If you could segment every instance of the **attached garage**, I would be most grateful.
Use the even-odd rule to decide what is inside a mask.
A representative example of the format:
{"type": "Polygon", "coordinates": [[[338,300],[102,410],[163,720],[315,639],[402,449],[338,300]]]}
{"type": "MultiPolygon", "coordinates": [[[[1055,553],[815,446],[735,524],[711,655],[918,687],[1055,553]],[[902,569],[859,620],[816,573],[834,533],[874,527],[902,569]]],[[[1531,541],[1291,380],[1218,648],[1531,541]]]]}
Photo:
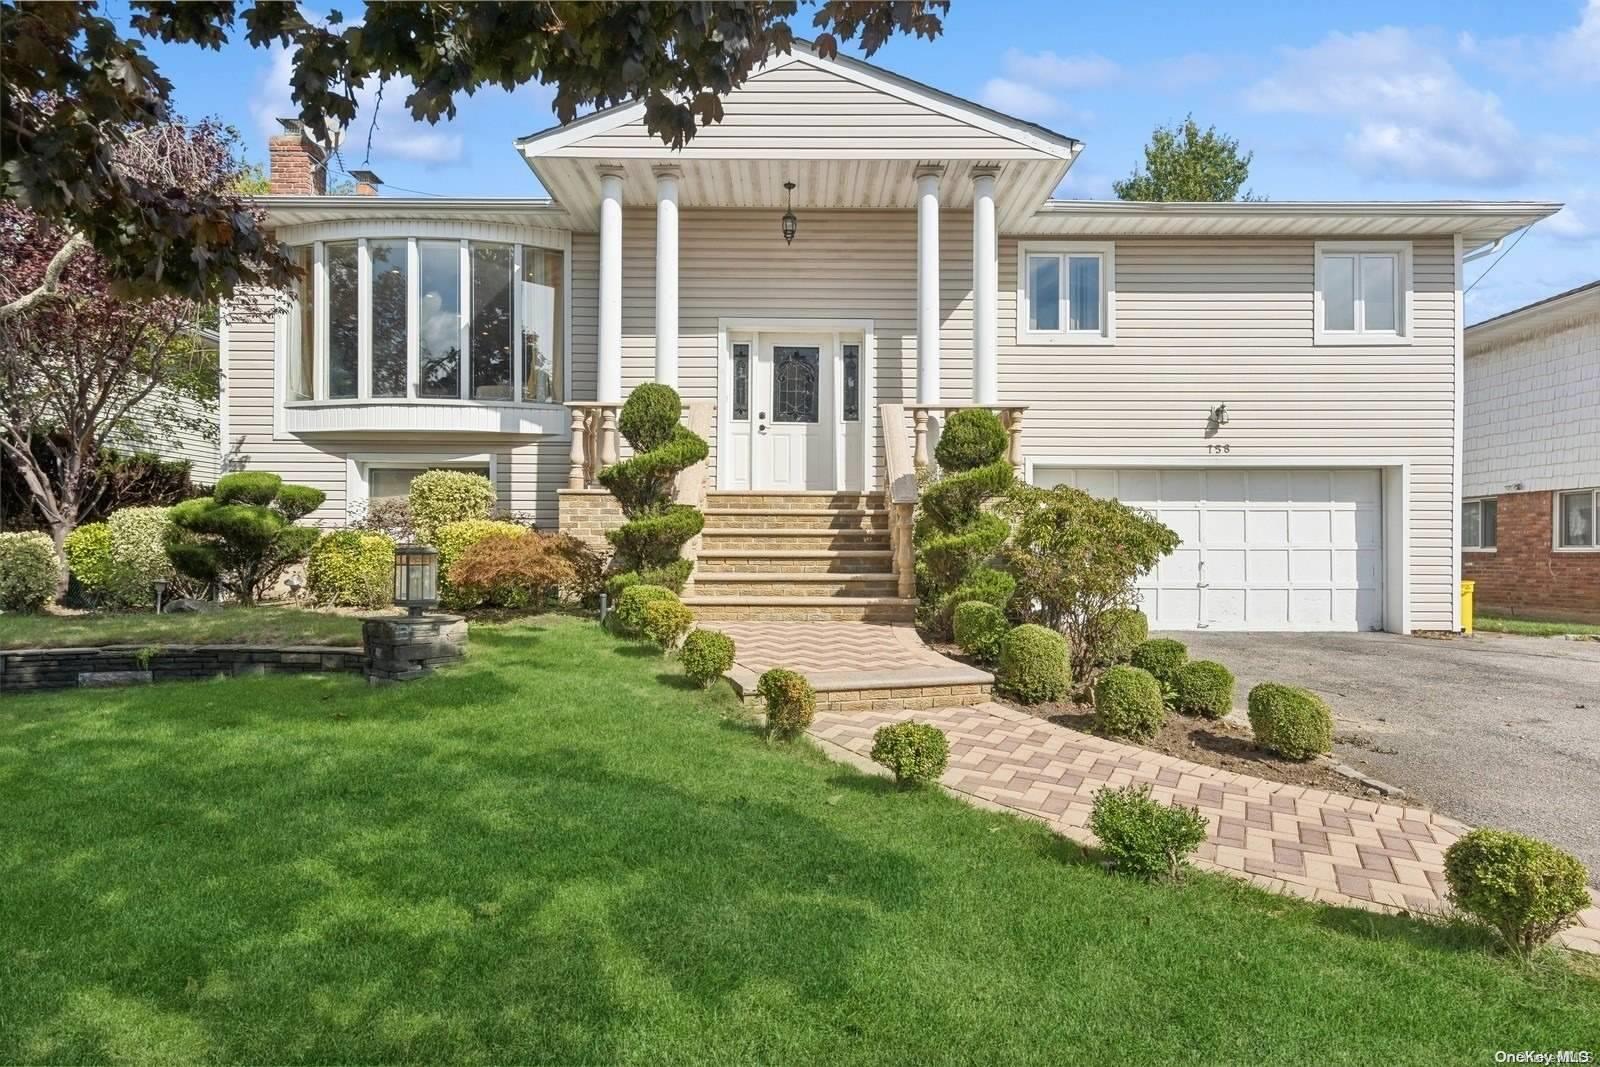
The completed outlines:
{"type": "Polygon", "coordinates": [[[1032,481],[1041,486],[1071,485],[1097,496],[1112,497],[1154,513],[1182,538],[1179,548],[1140,583],[1140,596],[1153,630],[1201,629],[1303,631],[1361,631],[1385,628],[1384,477],[1380,469],[1240,468],[1102,468],[1037,466],[1032,481]]]}

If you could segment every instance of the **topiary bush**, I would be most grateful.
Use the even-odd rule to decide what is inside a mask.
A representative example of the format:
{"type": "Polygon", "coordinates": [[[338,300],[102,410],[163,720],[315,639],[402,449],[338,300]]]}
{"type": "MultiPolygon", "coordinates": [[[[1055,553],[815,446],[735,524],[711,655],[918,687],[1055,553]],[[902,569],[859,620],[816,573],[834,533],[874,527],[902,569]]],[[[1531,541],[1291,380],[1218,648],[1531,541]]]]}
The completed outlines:
{"type": "Polygon", "coordinates": [[[1327,704],[1315,694],[1303,689],[1269,682],[1256,685],[1248,694],[1248,715],[1256,741],[1265,748],[1291,759],[1301,760],[1331,752],[1333,725],[1331,712],[1327,704]]]}
{"type": "Polygon", "coordinates": [[[165,536],[166,551],[178,573],[198,583],[215,582],[245,605],[252,605],[273,586],[287,567],[303,560],[320,535],[317,529],[295,525],[296,521],[322,504],[323,492],[304,486],[285,486],[277,475],[260,472],[235,472],[220,478],[212,496],[184,501],[169,510],[172,527],[165,536]]]}
{"type": "Polygon", "coordinates": [[[328,534],[320,539],[309,551],[306,568],[307,591],[319,604],[374,609],[390,604],[393,594],[395,544],[384,534],[345,530],[328,534]]]}
{"type": "Polygon", "coordinates": [[[1160,685],[1148,671],[1129,665],[1118,665],[1105,670],[1094,686],[1094,722],[1097,731],[1106,736],[1145,741],[1159,732],[1166,720],[1166,710],[1160,685]]]}
{"type": "Polygon", "coordinates": [[[63,573],[54,543],[49,536],[36,532],[8,533],[0,533],[0,609],[24,613],[35,612],[55,598],[63,573]]]}
{"type": "Polygon", "coordinates": [[[664,654],[673,651],[690,631],[694,622],[694,615],[691,609],[677,600],[658,599],[648,603],[644,606],[642,632],[659,646],[664,654]]]}
{"type": "Polygon", "coordinates": [[[1058,633],[1035,624],[1024,624],[1009,631],[1002,640],[996,680],[1002,688],[1026,704],[1056,701],[1066,695],[1071,683],[1065,639],[1058,633]]]}
{"type": "Polygon", "coordinates": [[[682,546],[702,530],[705,518],[697,508],[675,503],[677,474],[706,458],[710,448],[705,440],[679,423],[683,405],[676,390],[663,384],[647,383],[636,387],[621,410],[617,428],[633,449],[634,455],[602,470],[597,479],[617,498],[627,522],[605,534],[617,551],[612,565],[621,573],[633,572],[681,590],[693,564],[680,559],[682,546]]]}
{"type": "Polygon", "coordinates": [[[797,672],[780,668],[774,668],[765,672],[758,681],[757,693],[766,703],[766,733],[768,738],[791,739],[800,735],[811,725],[815,714],[815,691],[806,678],[797,672]]]}
{"type": "Polygon", "coordinates": [[[140,506],[120,508],[110,514],[107,521],[111,541],[112,575],[107,591],[110,602],[123,607],[154,607],[153,581],[160,580],[171,582],[166,599],[196,595],[204,591],[204,584],[191,580],[177,571],[165,547],[173,529],[172,507],[140,506]]]}
{"type": "Polygon", "coordinates": [[[948,765],[949,747],[945,733],[930,724],[901,722],[881,726],[875,733],[870,755],[873,760],[893,772],[896,782],[903,786],[918,786],[937,781],[948,765]]]}
{"type": "Polygon", "coordinates": [[[1096,639],[1091,642],[1095,649],[1094,657],[1098,667],[1128,662],[1134,649],[1148,639],[1148,620],[1144,613],[1136,608],[1111,608],[1102,613],[1096,622],[1097,632],[1096,639]]]}
{"type": "Polygon", "coordinates": [[[1163,877],[1176,880],[1181,877],[1188,856],[1205,841],[1208,831],[1207,821],[1197,808],[1166,805],[1153,798],[1150,785],[1117,788],[1105,787],[1095,792],[1089,826],[1117,871],[1148,879],[1163,877]]]}
{"type": "Polygon", "coordinates": [[[494,487],[487,477],[465,471],[439,469],[425,471],[411,481],[408,499],[409,518],[416,535],[422,542],[438,548],[437,536],[444,526],[465,521],[489,519],[495,505],[496,495],[494,487]]]}
{"type": "Polygon", "coordinates": [[[1225,666],[1214,661],[1200,660],[1186,663],[1177,672],[1174,686],[1176,707],[1182,712],[1214,720],[1223,718],[1232,710],[1235,678],[1225,666]]]}
{"type": "MultiPolygon", "coordinates": [[[[449,602],[455,608],[496,607],[518,609],[543,609],[558,598],[562,588],[573,583],[577,575],[568,555],[568,546],[559,538],[518,527],[514,533],[501,529],[493,530],[475,540],[458,554],[448,572],[449,602]]],[[[451,524],[445,531],[467,524],[451,524]]],[[[500,527],[513,524],[490,524],[500,527]]]]}
{"type": "Polygon", "coordinates": [[[1542,841],[1513,832],[1482,828],[1468,832],[1445,851],[1444,864],[1450,899],[1457,908],[1495,930],[1513,951],[1526,955],[1574,922],[1578,913],[1589,906],[1586,868],[1576,857],[1542,841]]]}
{"type": "Polygon", "coordinates": [[[110,527],[105,521],[81,525],[68,534],[64,541],[63,548],[69,570],[84,593],[96,602],[108,598],[113,577],[112,541],[110,527]]]}
{"type": "Polygon", "coordinates": [[[1014,589],[1014,580],[988,565],[1006,538],[1009,527],[1003,518],[983,508],[986,501],[1006,492],[1014,482],[1014,471],[1006,456],[1008,436],[995,413],[981,409],[963,409],[949,415],[934,454],[940,468],[939,477],[922,490],[914,530],[922,621],[939,636],[950,636],[954,607],[967,600],[987,600],[1004,609],[1014,589]]]}
{"type": "Polygon", "coordinates": [[[993,664],[999,657],[1003,639],[1011,627],[1003,610],[990,603],[979,601],[967,601],[957,606],[953,614],[953,629],[956,642],[963,652],[984,664],[993,664]]]}
{"type": "Polygon", "coordinates": [[[645,609],[648,604],[657,601],[680,602],[677,594],[668,589],[657,586],[638,584],[624,590],[610,616],[618,631],[631,637],[644,634],[645,609]]]}
{"type": "Polygon", "coordinates": [[[614,574],[604,580],[604,588],[614,598],[627,588],[636,584],[656,585],[681,593],[693,569],[693,561],[686,559],[677,559],[665,565],[614,574]]]}
{"type": "Polygon", "coordinates": [[[680,658],[687,676],[705,688],[710,686],[733,666],[736,652],[735,641],[723,632],[706,629],[695,629],[688,634],[680,651],[680,658]]]}
{"type": "Polygon", "coordinates": [[[1129,658],[1130,665],[1149,672],[1166,691],[1175,689],[1177,675],[1187,660],[1188,654],[1186,646],[1180,641],[1168,638],[1159,638],[1142,642],[1134,648],[1129,658]]]}
{"type": "Polygon", "coordinates": [[[438,567],[441,603],[448,608],[460,611],[483,603],[482,590],[467,591],[456,588],[451,578],[456,564],[472,547],[485,540],[493,538],[515,539],[530,531],[516,522],[481,518],[450,522],[434,530],[431,543],[438,551],[438,567]]]}

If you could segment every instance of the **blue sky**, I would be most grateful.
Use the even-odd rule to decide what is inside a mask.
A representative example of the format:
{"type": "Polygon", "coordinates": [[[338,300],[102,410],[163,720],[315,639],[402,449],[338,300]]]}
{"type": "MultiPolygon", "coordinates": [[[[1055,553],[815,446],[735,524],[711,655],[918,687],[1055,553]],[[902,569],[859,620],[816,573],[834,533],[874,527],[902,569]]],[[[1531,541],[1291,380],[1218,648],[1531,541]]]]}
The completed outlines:
{"type": "MultiPolygon", "coordinates": [[[[1255,153],[1249,186],[1272,199],[1531,199],[1564,201],[1568,209],[1534,228],[1467,296],[1470,322],[1600,277],[1600,0],[1549,0],[1521,3],[1236,3],[1229,5],[1148,4],[1138,10],[1044,0],[956,0],[939,41],[895,40],[873,62],[948,91],[1042,123],[1087,143],[1058,196],[1109,198],[1111,181],[1132,169],[1153,126],[1194,116],[1230,134],[1255,153]]],[[[370,161],[390,190],[452,195],[540,195],[539,186],[511,144],[515,137],[553,124],[548,89],[529,85],[512,94],[494,90],[461,100],[457,119],[434,126],[411,123],[392,90],[380,113],[370,161]]],[[[238,43],[217,53],[151,44],[152,54],[176,85],[179,108],[191,117],[214,113],[241,130],[251,158],[261,161],[274,116],[290,113],[286,56],[238,43]]],[[[362,164],[368,123],[362,117],[342,158],[350,169],[362,164]]],[[[1469,283],[1488,268],[1491,256],[1469,266],[1469,283]]],[[[803,8],[796,30],[803,34],[810,18],[803,8]]]]}

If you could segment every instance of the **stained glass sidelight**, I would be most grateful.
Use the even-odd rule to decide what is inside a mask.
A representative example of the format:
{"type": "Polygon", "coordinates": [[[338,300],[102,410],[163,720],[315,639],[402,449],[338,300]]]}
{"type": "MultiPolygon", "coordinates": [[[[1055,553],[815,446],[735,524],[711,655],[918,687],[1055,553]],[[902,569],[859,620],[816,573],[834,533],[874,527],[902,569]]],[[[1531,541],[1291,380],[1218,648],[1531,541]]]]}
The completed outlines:
{"type": "Polygon", "coordinates": [[[819,351],[818,347],[773,346],[773,421],[779,423],[817,423],[819,419],[819,351]]]}
{"type": "Polygon", "coordinates": [[[842,367],[843,419],[847,422],[859,421],[860,393],[859,370],[859,344],[843,344],[842,349],[842,367]]]}
{"type": "Polygon", "coordinates": [[[749,415],[749,343],[735,343],[732,347],[732,369],[733,407],[732,418],[739,421],[748,421],[749,415]]]}

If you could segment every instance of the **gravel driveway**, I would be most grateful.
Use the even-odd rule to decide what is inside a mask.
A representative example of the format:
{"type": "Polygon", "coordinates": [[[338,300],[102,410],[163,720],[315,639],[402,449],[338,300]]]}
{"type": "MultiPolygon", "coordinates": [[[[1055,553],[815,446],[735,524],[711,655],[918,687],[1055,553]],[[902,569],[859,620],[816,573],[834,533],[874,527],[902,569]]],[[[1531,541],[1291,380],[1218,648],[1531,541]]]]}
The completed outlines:
{"type": "Polygon", "coordinates": [[[1170,635],[1188,643],[1192,658],[1218,659],[1234,671],[1240,682],[1236,700],[1241,712],[1249,686],[1268,679],[1314,689],[1330,703],[1336,718],[1335,756],[1372,776],[1399,786],[1426,804],[1469,823],[1505,827],[1540,836],[1577,853],[1589,867],[1592,882],[1600,886],[1600,643],[1489,634],[1443,641],[1386,634],[1260,634],[1197,632],[1170,635]]]}

